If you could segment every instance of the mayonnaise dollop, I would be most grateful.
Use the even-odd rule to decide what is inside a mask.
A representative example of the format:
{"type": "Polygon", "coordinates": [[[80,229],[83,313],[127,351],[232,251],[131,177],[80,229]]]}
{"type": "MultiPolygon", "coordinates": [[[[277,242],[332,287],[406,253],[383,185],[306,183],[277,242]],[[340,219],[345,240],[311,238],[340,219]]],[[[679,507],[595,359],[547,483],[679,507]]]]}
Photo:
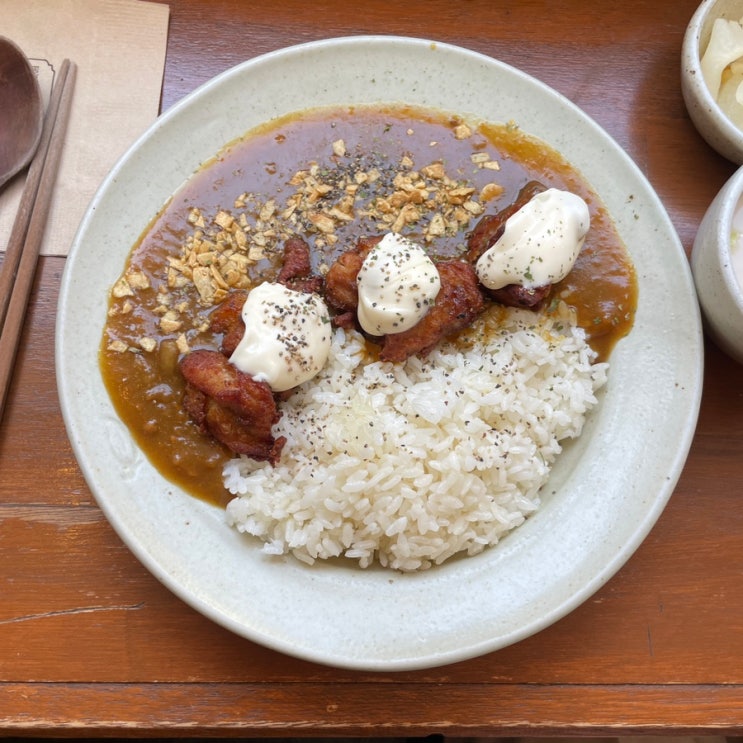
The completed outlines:
{"type": "Polygon", "coordinates": [[[357,314],[360,325],[366,332],[377,336],[398,333],[411,328],[421,320],[435,300],[440,290],[440,277],[435,265],[420,246],[396,233],[388,233],[367,255],[357,276],[358,298],[357,314]]]}
{"type": "Polygon", "coordinates": [[[328,309],[322,298],[315,294],[295,291],[277,283],[265,282],[251,289],[242,309],[242,316],[245,326],[244,336],[230,358],[231,363],[257,380],[267,382],[274,391],[288,390],[315,376],[326,363],[331,344],[331,328],[328,309]]]}
{"type": "Polygon", "coordinates": [[[550,188],[532,198],[506,221],[504,233],[478,260],[475,267],[480,282],[488,288],[496,290],[511,284],[518,284],[527,288],[532,288],[558,282],[570,272],[583,245],[590,223],[589,207],[582,198],[568,191],[550,188]]]}

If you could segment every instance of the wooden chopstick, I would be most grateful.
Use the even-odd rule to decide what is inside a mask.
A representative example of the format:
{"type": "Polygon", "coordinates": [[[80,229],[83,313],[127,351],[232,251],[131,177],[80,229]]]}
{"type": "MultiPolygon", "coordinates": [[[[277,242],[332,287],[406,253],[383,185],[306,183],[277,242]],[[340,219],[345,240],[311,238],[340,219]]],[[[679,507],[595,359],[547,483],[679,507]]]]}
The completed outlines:
{"type": "Polygon", "coordinates": [[[7,246],[0,276],[0,331],[3,327],[18,266],[21,257],[39,186],[59,105],[61,94],[60,86],[56,86],[52,93],[43,124],[42,132],[37,149],[27,173],[24,187],[7,246]]]}
{"type": "Polygon", "coordinates": [[[64,142],[73,94],[77,67],[72,61],[65,59],[61,66],[50,97],[39,147],[29,170],[0,275],[0,420],[2,420],[8,390],[43,237],[64,142]]]}

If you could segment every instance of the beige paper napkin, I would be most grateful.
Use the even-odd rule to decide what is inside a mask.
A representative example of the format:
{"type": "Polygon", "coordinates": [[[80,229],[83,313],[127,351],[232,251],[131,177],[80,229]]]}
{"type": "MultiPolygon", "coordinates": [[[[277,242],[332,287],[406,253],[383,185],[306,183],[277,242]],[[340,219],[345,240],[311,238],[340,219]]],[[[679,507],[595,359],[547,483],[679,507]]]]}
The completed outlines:
{"type": "MultiPolygon", "coordinates": [[[[42,90],[48,98],[54,73],[66,57],[77,64],[77,78],[67,134],[41,252],[45,255],[67,255],[80,221],[97,188],[116,161],[158,115],[166,48],[169,6],[137,0],[0,0],[0,33],[14,41],[21,48],[37,70],[42,90]]],[[[23,175],[13,180],[0,196],[0,250],[6,248],[23,187],[23,175]]]]}

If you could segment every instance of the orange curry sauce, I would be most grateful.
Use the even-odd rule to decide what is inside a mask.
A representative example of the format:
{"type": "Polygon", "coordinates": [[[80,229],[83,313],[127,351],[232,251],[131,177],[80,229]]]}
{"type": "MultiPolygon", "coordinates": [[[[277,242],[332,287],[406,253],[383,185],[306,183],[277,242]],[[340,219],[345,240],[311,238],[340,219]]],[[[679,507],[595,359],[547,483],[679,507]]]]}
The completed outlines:
{"type": "Polygon", "coordinates": [[[418,223],[408,223],[401,233],[425,246],[432,256],[449,257],[463,253],[467,235],[483,214],[496,212],[511,203],[524,183],[532,179],[580,194],[590,206],[591,229],[572,273],[553,289],[548,305],[560,299],[572,307],[601,361],[607,359],[614,344],[630,330],[635,314],[637,286],[633,267],[608,213],[582,177],[558,153],[512,126],[482,125],[463,137],[461,120],[433,112],[401,107],[368,108],[322,110],[289,116],[253,132],[230,146],[192,177],[148,227],[128,258],[122,277],[138,277],[113,294],[100,350],[101,372],[115,408],[150,461],[168,479],[194,495],[223,506],[229,495],[222,486],[221,469],[230,454],[223,446],[200,433],[181,406],[184,383],[176,365],[183,348],[218,348],[220,340],[207,330],[209,310],[192,281],[173,280],[172,262],[181,260],[184,242],[200,228],[193,215],[201,214],[207,224],[221,211],[241,220],[249,240],[239,249],[251,257],[241,279],[243,286],[274,278],[281,260],[281,230],[288,225],[287,207],[299,181],[322,184],[306,201],[314,214],[330,213],[336,193],[331,189],[356,184],[344,190],[356,198],[353,220],[337,221],[332,233],[322,221],[300,221],[291,228],[311,243],[316,270],[321,271],[361,235],[386,231],[379,205],[393,209],[400,205],[378,202],[374,210],[364,208],[376,197],[394,191],[393,181],[403,162],[408,173],[439,163],[454,186],[473,186],[472,200],[482,203],[482,214],[472,214],[468,223],[431,238],[430,213],[418,223]],[[267,245],[256,251],[256,240],[267,245]]]}

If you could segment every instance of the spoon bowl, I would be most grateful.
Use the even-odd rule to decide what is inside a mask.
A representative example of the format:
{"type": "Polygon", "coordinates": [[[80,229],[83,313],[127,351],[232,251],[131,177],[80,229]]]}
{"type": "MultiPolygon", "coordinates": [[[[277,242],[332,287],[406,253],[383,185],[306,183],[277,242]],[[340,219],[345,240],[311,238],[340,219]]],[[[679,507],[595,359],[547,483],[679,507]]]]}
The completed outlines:
{"type": "Polygon", "coordinates": [[[18,46],[8,39],[0,35],[0,189],[11,178],[28,165],[38,146],[42,131],[44,110],[41,92],[36,76],[27,58],[18,46]]]}

